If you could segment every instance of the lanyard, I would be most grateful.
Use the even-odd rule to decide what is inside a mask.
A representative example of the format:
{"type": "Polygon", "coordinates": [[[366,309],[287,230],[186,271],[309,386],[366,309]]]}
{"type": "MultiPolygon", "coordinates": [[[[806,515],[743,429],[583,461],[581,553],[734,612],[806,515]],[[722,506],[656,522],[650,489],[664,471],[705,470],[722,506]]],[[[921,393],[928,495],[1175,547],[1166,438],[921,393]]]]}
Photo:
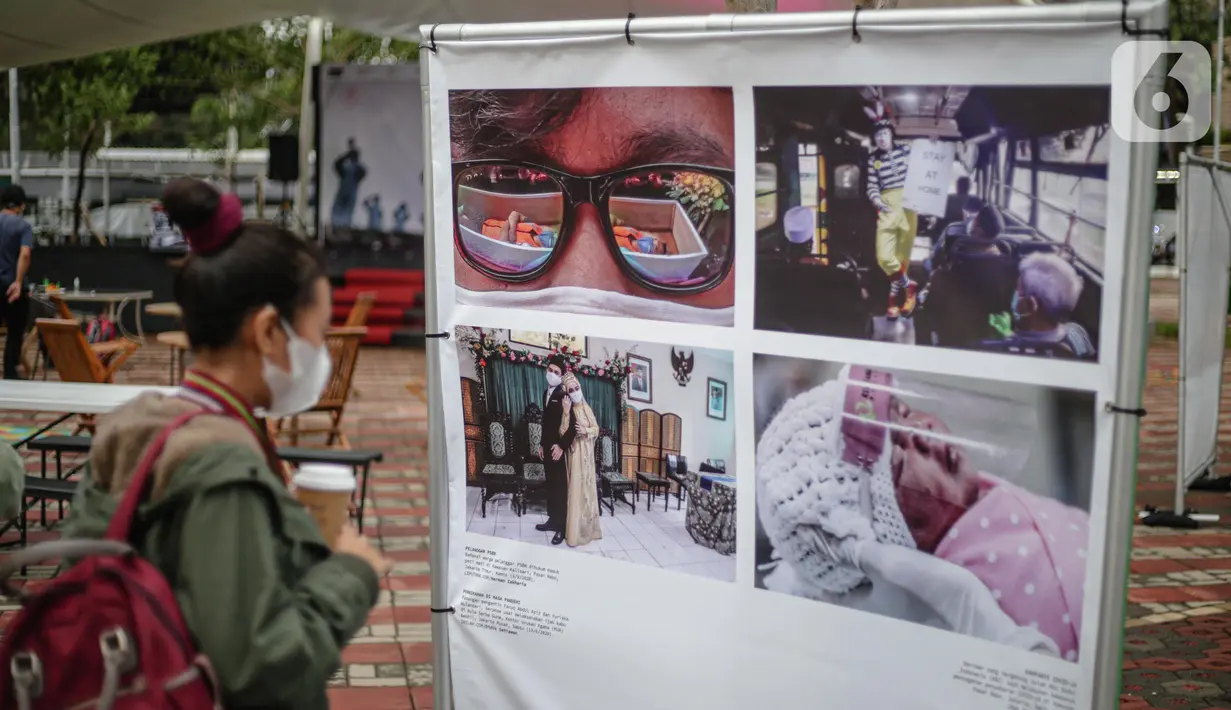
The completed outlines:
{"type": "Polygon", "coordinates": [[[239,420],[247,424],[259,441],[264,451],[271,470],[285,482],[286,478],[282,462],[266,429],[246,401],[229,387],[215,379],[197,371],[190,371],[185,374],[181,384],[181,396],[239,420]]]}

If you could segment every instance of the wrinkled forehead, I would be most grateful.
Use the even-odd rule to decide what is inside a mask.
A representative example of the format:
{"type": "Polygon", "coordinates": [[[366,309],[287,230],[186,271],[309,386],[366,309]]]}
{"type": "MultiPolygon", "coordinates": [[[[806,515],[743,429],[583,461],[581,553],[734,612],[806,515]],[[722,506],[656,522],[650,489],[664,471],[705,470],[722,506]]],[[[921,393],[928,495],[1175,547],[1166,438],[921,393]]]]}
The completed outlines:
{"type": "Polygon", "coordinates": [[[686,163],[731,169],[734,165],[734,122],[732,93],[729,89],[704,87],[662,88],[617,88],[584,89],[581,100],[571,115],[552,132],[542,137],[532,146],[525,146],[505,158],[543,164],[579,175],[594,175],[653,163],[686,163]]]}

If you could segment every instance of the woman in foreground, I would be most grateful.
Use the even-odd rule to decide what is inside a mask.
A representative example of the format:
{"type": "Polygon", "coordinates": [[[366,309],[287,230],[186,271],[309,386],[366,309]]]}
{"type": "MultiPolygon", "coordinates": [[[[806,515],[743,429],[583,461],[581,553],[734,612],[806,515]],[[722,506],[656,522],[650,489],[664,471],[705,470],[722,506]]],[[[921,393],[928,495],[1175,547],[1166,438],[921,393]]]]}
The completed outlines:
{"type": "Polygon", "coordinates": [[[147,446],[177,416],[203,408],[213,414],[194,418],[171,435],[153,473],[153,486],[136,522],[133,545],[164,574],[172,586],[198,649],[211,660],[221,685],[224,708],[327,709],[326,683],[340,664],[341,649],[364,624],[379,595],[379,579],[390,567],[369,541],[347,525],[337,540],[325,540],[310,515],[290,494],[272,441],[254,411],[281,418],[312,407],[331,372],[324,337],[330,322],[331,298],[323,256],[315,245],[269,223],[243,222],[240,201],[196,179],[180,179],[168,184],[162,200],[170,218],[181,227],[193,251],[176,277],[175,295],[196,360],[176,395],[145,394],[116,411],[100,424],[91,450],[88,472],[78,490],[66,531],[69,537],[100,538],[147,446]]]}

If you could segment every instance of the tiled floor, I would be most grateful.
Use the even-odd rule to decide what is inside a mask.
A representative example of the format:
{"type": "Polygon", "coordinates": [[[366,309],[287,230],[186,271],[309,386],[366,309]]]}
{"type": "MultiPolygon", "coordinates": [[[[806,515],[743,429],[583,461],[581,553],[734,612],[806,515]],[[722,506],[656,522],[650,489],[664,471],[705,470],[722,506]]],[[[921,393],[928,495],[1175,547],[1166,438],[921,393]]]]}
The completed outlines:
{"type": "MultiPolygon", "coordinates": [[[[367,626],[343,653],[343,665],[330,684],[329,693],[334,710],[425,710],[432,707],[428,545],[426,404],[407,391],[405,384],[424,370],[423,351],[379,348],[364,350],[359,361],[351,403],[347,413],[348,435],[354,448],[381,449],[386,457],[372,472],[366,504],[365,533],[376,540],[396,566],[382,584],[384,590],[367,626]]],[[[117,378],[122,383],[165,384],[169,365],[169,352],[155,345],[141,350],[117,378]]],[[[0,435],[32,425],[29,416],[0,413],[0,435]]],[[[15,604],[0,603],[0,629],[12,616],[15,604]]],[[[56,538],[57,532],[43,532],[34,524],[31,540],[56,538]]],[[[32,580],[49,577],[51,568],[31,568],[32,580]]],[[[28,459],[31,470],[37,470],[37,459],[28,459]]],[[[0,543],[16,539],[10,532],[0,543]]],[[[48,517],[55,518],[54,506],[48,517]]]]}
{"type": "MultiPolygon", "coordinates": [[[[659,502],[648,511],[641,506],[634,515],[627,505],[616,503],[616,516],[605,514],[600,517],[603,538],[575,548],[563,548],[614,559],[733,582],[736,574],[735,556],[725,556],[694,542],[684,527],[684,510],[676,510],[675,499],[671,498],[666,512],[659,502]]],[[[535,530],[535,525],[546,522],[546,510],[532,503],[530,509],[519,517],[513,509],[507,496],[497,497],[487,502],[486,518],[481,515],[479,488],[467,488],[467,531],[539,545],[550,545],[552,534],[535,530]]]]}

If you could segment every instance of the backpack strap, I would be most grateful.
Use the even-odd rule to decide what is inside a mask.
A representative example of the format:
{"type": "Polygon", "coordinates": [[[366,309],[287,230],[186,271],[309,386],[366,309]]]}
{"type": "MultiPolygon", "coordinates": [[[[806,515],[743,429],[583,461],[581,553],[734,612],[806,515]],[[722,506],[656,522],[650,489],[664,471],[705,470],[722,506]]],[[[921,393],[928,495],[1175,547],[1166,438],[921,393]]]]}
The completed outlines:
{"type": "Polygon", "coordinates": [[[162,430],[156,438],[147,448],[137,468],[117,509],[111,519],[103,539],[114,541],[127,542],[138,510],[152,481],[155,466],[164,449],[169,438],[177,430],[198,416],[216,414],[207,410],[198,410],[180,415],[162,430]]]}

